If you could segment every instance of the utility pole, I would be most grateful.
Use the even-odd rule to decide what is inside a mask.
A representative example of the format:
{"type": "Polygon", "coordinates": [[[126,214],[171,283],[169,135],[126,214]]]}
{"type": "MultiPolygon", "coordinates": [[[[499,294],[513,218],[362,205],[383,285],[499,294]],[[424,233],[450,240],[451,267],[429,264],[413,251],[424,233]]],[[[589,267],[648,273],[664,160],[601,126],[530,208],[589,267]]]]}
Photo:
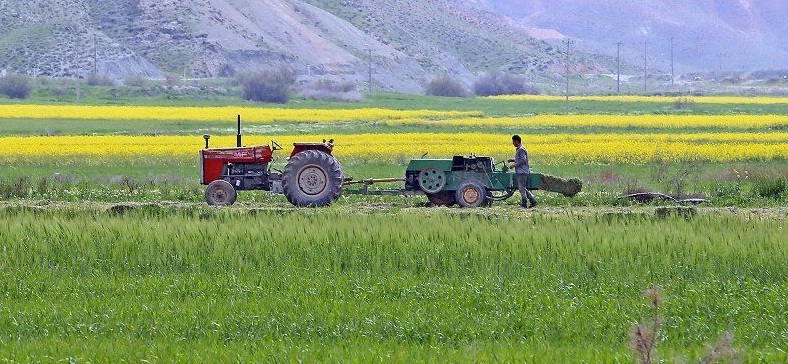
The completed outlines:
{"type": "Polygon", "coordinates": [[[670,47],[671,67],[671,87],[675,86],[674,85],[675,74],[674,71],[674,38],[675,37],[671,36],[670,41],[670,47]]]}
{"type": "Polygon", "coordinates": [[[723,57],[727,55],[726,53],[717,53],[718,59],[718,69],[720,73],[722,73],[723,67],[723,57]]]}
{"type": "Polygon", "coordinates": [[[619,41],[617,43],[617,94],[621,95],[620,94],[620,66],[620,49],[623,42],[619,41]]]}
{"type": "Polygon", "coordinates": [[[702,62],[702,52],[699,45],[701,44],[702,37],[698,34],[695,38],[695,42],[693,45],[695,61],[695,67],[697,68],[701,68],[702,62]]]}
{"type": "Polygon", "coordinates": [[[97,36],[95,33],[93,37],[94,49],[94,70],[93,75],[96,76],[97,76],[98,72],[98,66],[97,59],[98,55],[97,46],[97,36]]]}
{"type": "Polygon", "coordinates": [[[76,91],[75,89],[76,96],[76,103],[79,103],[81,98],[81,85],[82,65],[80,64],[79,63],[78,68],[76,80],[76,91]]]}
{"type": "Polygon", "coordinates": [[[648,70],[647,53],[647,42],[644,38],[644,93],[647,93],[648,70]]]}
{"type": "Polygon", "coordinates": [[[372,92],[372,69],[373,51],[371,47],[371,46],[367,48],[368,52],[368,93],[371,94],[372,92]]]}
{"type": "Polygon", "coordinates": [[[566,41],[566,59],[565,63],[566,71],[565,77],[566,81],[565,102],[565,108],[564,113],[567,114],[569,109],[569,82],[570,84],[569,75],[570,47],[573,42],[571,39],[567,38],[566,41]]]}
{"type": "Polygon", "coordinates": [[[720,52],[716,54],[716,55],[718,59],[717,60],[718,63],[717,68],[718,69],[716,73],[717,73],[716,80],[718,83],[721,82],[724,77],[723,70],[723,60],[726,55],[728,54],[720,52]]]}

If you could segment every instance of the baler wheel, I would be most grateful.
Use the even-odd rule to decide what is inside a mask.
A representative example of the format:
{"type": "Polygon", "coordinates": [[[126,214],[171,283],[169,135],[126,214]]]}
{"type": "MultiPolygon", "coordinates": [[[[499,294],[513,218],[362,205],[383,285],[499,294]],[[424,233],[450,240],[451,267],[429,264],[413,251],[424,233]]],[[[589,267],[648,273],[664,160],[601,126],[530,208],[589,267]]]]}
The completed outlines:
{"type": "Polygon", "coordinates": [[[290,158],[282,174],[282,189],[289,202],[296,206],[305,207],[327,206],[339,198],[344,181],[344,175],[338,161],[332,156],[324,152],[316,150],[305,150],[290,158]]]}
{"type": "Polygon", "coordinates": [[[232,184],[224,180],[215,180],[209,184],[205,191],[205,199],[209,206],[225,206],[234,204],[237,198],[237,193],[232,184]]]}
{"type": "Polygon", "coordinates": [[[431,168],[426,168],[419,173],[418,178],[418,184],[422,191],[429,194],[434,194],[440,192],[446,184],[446,176],[445,172],[439,169],[434,167],[429,167],[431,168]]]}
{"type": "Polygon", "coordinates": [[[485,187],[477,181],[466,181],[460,185],[456,192],[456,202],[462,207],[479,207],[487,205],[487,192],[485,187]]]}
{"type": "Polygon", "coordinates": [[[456,203],[454,193],[453,191],[443,191],[433,194],[426,194],[431,204],[435,206],[451,206],[456,203]]]}

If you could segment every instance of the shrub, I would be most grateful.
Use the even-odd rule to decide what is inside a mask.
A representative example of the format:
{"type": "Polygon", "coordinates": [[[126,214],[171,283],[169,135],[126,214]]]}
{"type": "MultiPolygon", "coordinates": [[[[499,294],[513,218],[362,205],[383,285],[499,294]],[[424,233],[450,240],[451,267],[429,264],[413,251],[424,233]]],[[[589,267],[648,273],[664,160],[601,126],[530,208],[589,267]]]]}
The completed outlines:
{"type": "Polygon", "coordinates": [[[292,74],[283,69],[278,71],[265,71],[241,75],[239,77],[239,82],[241,86],[243,98],[250,101],[280,103],[288,103],[290,99],[290,88],[294,81],[292,74]]]}
{"type": "Polygon", "coordinates": [[[32,190],[32,181],[30,177],[24,176],[18,178],[14,180],[0,180],[0,196],[6,199],[15,198],[24,198],[28,196],[32,190]]]}
{"type": "Polygon", "coordinates": [[[93,74],[87,78],[87,85],[92,86],[114,86],[114,81],[109,77],[105,75],[101,75],[93,74]]]}
{"type": "Polygon", "coordinates": [[[759,196],[765,198],[771,198],[778,199],[782,197],[782,195],[788,192],[788,183],[783,175],[772,178],[765,177],[756,179],[754,187],[754,192],[759,196]]]}
{"type": "Polygon", "coordinates": [[[356,85],[351,82],[336,82],[329,80],[320,80],[316,83],[315,88],[316,90],[334,92],[340,93],[344,93],[356,91],[356,85]]]}
{"type": "Polygon", "coordinates": [[[349,82],[337,82],[329,80],[320,80],[318,82],[306,85],[298,90],[299,95],[305,98],[324,100],[353,101],[363,101],[363,95],[357,91],[355,83],[349,82]]]}
{"type": "Polygon", "coordinates": [[[499,72],[490,72],[478,78],[474,83],[473,87],[475,95],[482,96],[507,95],[526,94],[539,94],[538,90],[531,86],[526,85],[525,77],[516,75],[506,74],[499,72]]]}
{"type": "Polygon", "coordinates": [[[688,196],[686,187],[697,184],[700,179],[700,173],[701,167],[699,162],[686,162],[676,163],[671,161],[667,158],[658,157],[652,162],[651,171],[651,179],[661,184],[667,189],[666,193],[672,194],[675,198],[683,198],[688,196]]]}
{"type": "MultiPolygon", "coordinates": [[[[662,362],[658,356],[656,349],[657,345],[660,341],[661,329],[664,325],[664,321],[661,310],[664,300],[661,287],[656,286],[644,292],[644,296],[648,299],[651,313],[650,317],[637,324],[632,326],[629,333],[629,346],[638,364],[649,364],[662,362]]],[[[736,363],[740,362],[739,355],[740,351],[732,345],[734,338],[732,332],[725,332],[714,346],[706,345],[708,352],[699,362],[704,364],[717,362],[730,363],[736,363]]],[[[686,360],[681,360],[678,362],[686,362],[686,360]]]]}
{"type": "Polygon", "coordinates": [[[677,98],[674,102],[674,109],[681,110],[687,109],[691,109],[694,105],[694,101],[692,98],[686,97],[679,97],[681,98],[677,98]]]}
{"type": "Polygon", "coordinates": [[[426,94],[433,96],[456,97],[465,97],[469,96],[469,93],[465,87],[458,81],[447,75],[443,75],[431,81],[426,87],[426,94]]]}
{"type": "Polygon", "coordinates": [[[183,82],[180,76],[176,74],[169,73],[164,76],[165,81],[165,85],[169,87],[180,86],[184,83],[183,82]]]}
{"type": "Polygon", "coordinates": [[[149,81],[145,78],[141,76],[131,76],[123,80],[123,84],[126,86],[135,87],[143,87],[147,86],[148,82],[149,81]]]}
{"type": "Polygon", "coordinates": [[[33,88],[28,78],[24,76],[16,74],[9,74],[3,77],[0,77],[0,91],[9,98],[24,99],[28,98],[33,88]]]}

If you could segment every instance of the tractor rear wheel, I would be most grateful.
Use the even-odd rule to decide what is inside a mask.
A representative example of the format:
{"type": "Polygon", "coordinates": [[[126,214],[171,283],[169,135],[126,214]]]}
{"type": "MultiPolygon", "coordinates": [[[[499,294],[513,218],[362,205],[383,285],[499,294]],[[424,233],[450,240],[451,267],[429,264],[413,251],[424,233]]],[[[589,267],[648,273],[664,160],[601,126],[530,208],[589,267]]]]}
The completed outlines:
{"type": "Polygon", "coordinates": [[[307,206],[312,207],[329,205],[340,197],[344,176],[338,161],[332,156],[324,152],[316,150],[306,150],[291,157],[282,174],[282,189],[289,202],[296,206],[303,207],[307,206]]]}
{"type": "Polygon", "coordinates": [[[456,202],[462,207],[480,207],[486,205],[487,201],[487,192],[485,187],[480,183],[476,181],[467,181],[462,183],[456,191],[455,196],[456,202]]]}
{"type": "Polygon", "coordinates": [[[450,206],[456,203],[455,198],[453,191],[442,191],[432,194],[426,194],[431,204],[435,206],[450,206]]]}
{"type": "Polygon", "coordinates": [[[211,206],[225,206],[234,204],[237,198],[237,193],[232,184],[224,180],[215,180],[209,184],[205,191],[205,201],[211,206]]]}

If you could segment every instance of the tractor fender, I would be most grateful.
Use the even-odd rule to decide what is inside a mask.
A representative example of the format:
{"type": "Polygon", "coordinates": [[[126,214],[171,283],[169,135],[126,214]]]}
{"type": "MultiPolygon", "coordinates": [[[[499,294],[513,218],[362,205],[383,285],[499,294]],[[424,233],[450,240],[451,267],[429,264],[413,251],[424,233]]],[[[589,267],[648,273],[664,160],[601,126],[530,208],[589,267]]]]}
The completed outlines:
{"type": "Polygon", "coordinates": [[[324,142],[322,143],[309,143],[297,142],[293,144],[294,148],[290,156],[290,158],[304,151],[309,150],[315,150],[320,151],[329,155],[332,155],[333,149],[333,144],[324,142]]]}

